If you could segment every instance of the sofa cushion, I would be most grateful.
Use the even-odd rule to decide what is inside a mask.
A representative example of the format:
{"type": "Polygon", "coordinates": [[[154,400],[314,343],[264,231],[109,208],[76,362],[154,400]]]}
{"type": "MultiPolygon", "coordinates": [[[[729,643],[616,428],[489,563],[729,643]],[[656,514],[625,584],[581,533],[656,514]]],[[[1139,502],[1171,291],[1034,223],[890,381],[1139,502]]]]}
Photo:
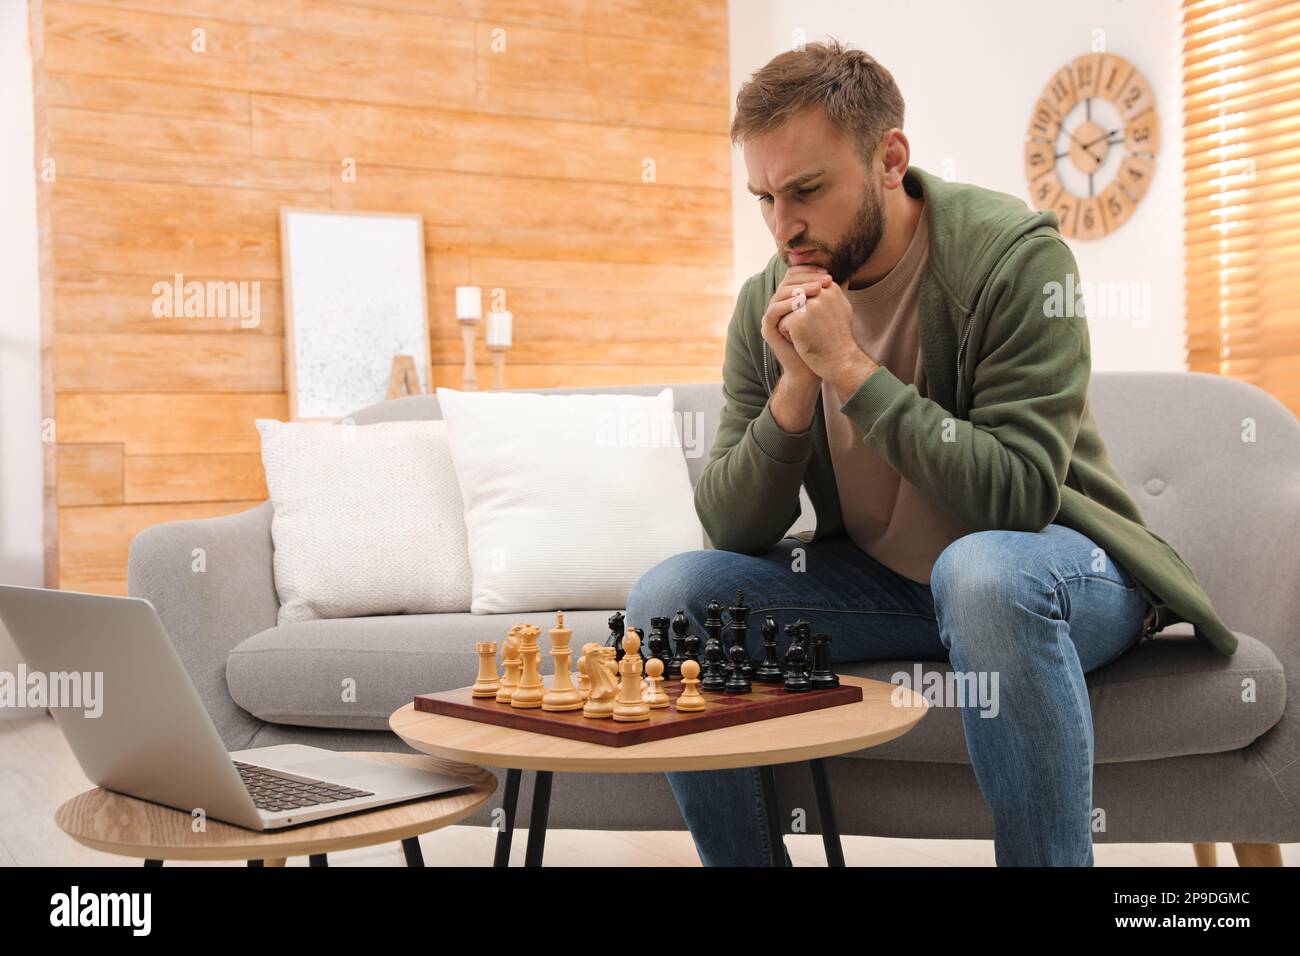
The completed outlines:
{"type": "Polygon", "coordinates": [[[463,505],[473,582],[471,612],[486,614],[620,606],[643,573],[675,554],[701,548],[704,542],[674,412],[672,388],[664,388],[655,396],[615,395],[551,395],[505,392],[465,392],[443,387],[437,389],[463,505]]]}
{"type": "MultiPolygon", "coordinates": [[[[471,685],[478,673],[474,642],[501,639],[516,620],[542,627],[542,672],[554,673],[546,631],[554,624],[554,614],[544,612],[509,615],[438,614],[309,621],[271,628],[241,642],[227,657],[227,681],[233,700],[256,717],[273,723],[387,731],[389,714],[419,694],[471,685]],[[354,686],[355,697],[345,700],[344,686],[354,686]]],[[[1239,633],[1239,651],[1229,658],[1210,653],[1191,636],[1191,625],[1179,624],[1086,676],[1094,721],[1096,763],[1112,763],[1234,750],[1244,747],[1277,723],[1285,706],[1286,689],[1282,666],[1265,644],[1239,633]],[[1243,686],[1253,680],[1255,703],[1242,702],[1243,686]]],[[[851,756],[969,764],[960,709],[936,705],[911,732],[877,747],[855,752],[851,756]]],[[[588,641],[605,642],[609,611],[565,611],[575,651],[588,641]]],[[[897,671],[913,672],[913,661],[840,664],[837,671],[889,682],[897,671]]],[[[921,671],[952,672],[947,662],[923,662],[921,671]]]]}
{"type": "MultiPolygon", "coordinates": [[[[1085,675],[1094,723],[1094,763],[1137,761],[1236,750],[1250,744],[1280,721],[1287,700],[1284,668],[1266,644],[1238,632],[1239,648],[1230,658],[1214,654],[1193,637],[1191,624],[1181,623],[1162,630],[1154,640],[1144,641],[1109,664],[1085,675]],[[1246,692],[1253,687],[1253,701],[1246,692]]],[[[889,742],[853,755],[883,759],[969,763],[961,709],[955,705],[934,706],[912,731],[889,742]]],[[[839,664],[838,672],[894,683],[893,675],[904,671],[914,687],[914,661],[839,664]]],[[[946,662],[921,662],[922,681],[929,682],[928,673],[951,674],[952,667],[946,662]]]]}
{"type": "Polygon", "coordinates": [[[274,581],[281,602],[278,624],[367,615],[469,611],[471,583],[463,508],[444,421],[408,421],[358,425],[257,419],[267,484],[273,505],[274,581]]]}
{"type": "MultiPolygon", "coordinates": [[[[227,685],[234,701],[251,714],[269,722],[317,727],[388,730],[388,715],[421,693],[449,690],[474,683],[479,665],[474,645],[479,641],[502,641],[514,622],[534,624],[541,628],[541,673],[554,674],[547,632],[555,623],[554,611],[496,615],[461,613],[395,615],[306,621],[276,626],[244,640],[227,655],[227,685]]],[[[609,634],[607,622],[613,611],[565,610],[565,625],[573,630],[571,646],[576,652],[588,641],[605,642],[609,634]]]]}

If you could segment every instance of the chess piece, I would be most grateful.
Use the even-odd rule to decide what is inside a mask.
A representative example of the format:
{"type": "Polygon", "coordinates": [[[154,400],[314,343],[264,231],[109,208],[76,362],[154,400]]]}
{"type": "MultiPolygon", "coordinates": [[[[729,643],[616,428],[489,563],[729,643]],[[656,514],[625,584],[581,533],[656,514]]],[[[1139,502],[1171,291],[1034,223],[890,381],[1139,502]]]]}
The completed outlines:
{"type": "Polygon", "coordinates": [[[664,690],[664,663],[661,658],[651,657],[646,665],[648,686],[642,695],[642,700],[654,709],[665,708],[669,706],[670,698],[664,690]]]}
{"type": "Polygon", "coordinates": [[[679,609],[672,619],[671,624],[673,648],[673,654],[668,663],[668,676],[673,677],[680,677],[682,673],[681,668],[683,662],[686,658],[685,653],[686,640],[689,624],[683,610],[679,609]]]}
{"type": "Polygon", "coordinates": [[[693,660],[702,666],[701,653],[701,638],[693,632],[688,632],[684,641],[685,653],[685,660],[693,660]]]}
{"type": "Polygon", "coordinates": [[[715,599],[710,602],[706,610],[705,629],[706,633],[705,642],[706,650],[710,640],[717,639],[721,648],[724,661],[729,660],[729,645],[724,634],[724,626],[722,620],[720,603],[715,599]]]}
{"type": "Polygon", "coordinates": [[[584,700],[588,699],[590,694],[590,679],[588,673],[588,661],[587,656],[592,649],[603,646],[595,642],[588,642],[583,645],[580,653],[577,666],[579,691],[584,700]]]}
{"type": "MultiPolygon", "coordinates": [[[[626,629],[627,634],[631,634],[636,636],[639,647],[644,648],[644,640],[641,628],[629,625],[626,629]]],[[[645,654],[639,652],[638,656],[641,658],[642,672],[643,673],[646,660],[645,654]]],[[[639,684],[641,690],[644,691],[647,686],[646,680],[642,677],[639,684]]]]}
{"type": "Polygon", "coordinates": [[[659,616],[651,618],[651,632],[647,644],[647,667],[650,660],[658,658],[664,665],[665,673],[669,673],[670,652],[668,646],[667,629],[670,618],[659,616]]]}
{"type": "Polygon", "coordinates": [[[751,681],[755,674],[755,668],[748,652],[748,620],[749,608],[744,602],[744,591],[737,591],[736,604],[729,609],[729,629],[731,633],[731,642],[733,646],[738,644],[745,651],[742,662],[743,677],[747,681],[751,681]]]}
{"type": "Polygon", "coordinates": [[[813,657],[810,681],[812,689],[830,689],[840,685],[837,675],[831,669],[831,636],[826,633],[818,633],[812,637],[813,657]]]}
{"type": "Polygon", "coordinates": [[[586,651],[583,658],[590,683],[590,689],[588,699],[582,710],[583,716],[591,718],[602,718],[613,717],[614,700],[618,687],[615,677],[606,664],[606,660],[613,661],[615,650],[609,647],[590,643],[584,646],[586,651]]]}
{"type": "Polygon", "coordinates": [[[739,694],[746,694],[751,693],[752,689],[751,681],[744,675],[744,664],[747,660],[747,654],[743,645],[736,643],[730,649],[730,670],[723,689],[728,693],[739,694]]]}
{"type": "Polygon", "coordinates": [[[802,640],[803,630],[803,622],[795,622],[786,626],[787,633],[793,637],[785,655],[783,687],[788,692],[804,692],[812,689],[807,669],[807,649],[802,640]]]}
{"type": "Polygon", "coordinates": [[[496,696],[496,702],[509,703],[515,688],[518,684],[522,662],[519,655],[519,642],[518,629],[521,625],[513,625],[508,633],[502,647],[502,662],[505,672],[501,683],[501,687],[496,696]]]}
{"type": "Polygon", "coordinates": [[[686,660],[682,665],[682,676],[683,690],[676,700],[675,709],[684,712],[695,712],[704,710],[706,706],[706,701],[699,690],[699,681],[698,676],[700,669],[698,662],[691,660],[686,660]]]}
{"type": "Polygon", "coordinates": [[[625,616],[622,611],[617,611],[607,619],[610,633],[605,645],[615,649],[615,662],[621,661],[623,654],[623,639],[625,631],[625,616]]]}
{"type": "Polygon", "coordinates": [[[495,697],[501,686],[501,680],[496,665],[498,646],[495,641],[482,641],[476,643],[476,649],[479,659],[479,669],[476,681],[472,688],[472,697],[477,698],[495,697]]]}
{"type": "Polygon", "coordinates": [[[721,691],[725,689],[726,679],[724,656],[721,642],[719,638],[711,634],[708,639],[704,649],[704,675],[701,681],[702,690],[721,691]]]}
{"type": "Polygon", "coordinates": [[[583,697],[572,682],[570,663],[572,654],[570,643],[572,632],[563,622],[563,611],[556,611],[556,626],[549,631],[551,639],[551,654],[555,662],[555,672],[551,686],[544,694],[542,706],[545,711],[569,711],[579,709],[583,704],[583,697]]]}
{"type": "Polygon", "coordinates": [[[623,638],[623,657],[619,664],[619,668],[622,678],[612,717],[617,721],[637,721],[649,719],[650,705],[642,699],[642,661],[640,653],[640,638],[635,628],[623,638]]]}
{"type": "Polygon", "coordinates": [[[519,655],[522,660],[522,669],[518,684],[513,690],[510,702],[512,707],[527,709],[538,708],[542,706],[544,690],[540,672],[540,661],[541,651],[538,641],[540,627],[522,623],[519,627],[519,655]]]}
{"type": "Polygon", "coordinates": [[[769,614],[765,618],[761,631],[762,636],[763,660],[754,671],[754,680],[765,683],[782,683],[784,676],[777,654],[777,626],[773,616],[769,614]]]}

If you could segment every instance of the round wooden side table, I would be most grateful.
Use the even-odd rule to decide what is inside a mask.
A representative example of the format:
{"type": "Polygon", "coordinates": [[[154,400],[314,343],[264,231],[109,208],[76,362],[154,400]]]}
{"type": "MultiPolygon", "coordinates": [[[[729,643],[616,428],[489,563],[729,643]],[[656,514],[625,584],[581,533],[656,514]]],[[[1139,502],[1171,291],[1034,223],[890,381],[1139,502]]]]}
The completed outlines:
{"type": "Polygon", "coordinates": [[[418,835],[464,820],[487,801],[497,787],[496,777],[483,767],[416,754],[378,753],[354,753],[350,756],[464,777],[473,784],[468,788],[279,830],[257,831],[209,819],[202,832],[193,832],[193,818],[189,813],[96,787],[65,802],[54,815],[59,828],[83,845],[112,854],[144,859],[146,867],[160,865],[165,860],[247,860],[249,866],[283,866],[287,856],[307,855],[312,866],[328,866],[327,853],[400,840],[409,866],[424,866],[418,835]]]}
{"type": "Polygon", "coordinates": [[[525,866],[541,866],[553,773],[631,773],[709,770],[758,767],[773,866],[785,865],[774,764],[807,762],[814,785],[828,865],[845,865],[824,759],[883,744],[911,730],[926,714],[930,705],[917,692],[884,682],[840,674],[840,682],[862,687],[862,701],[621,747],[615,747],[418,710],[410,703],[391,714],[389,725],[409,746],[437,757],[508,769],[504,799],[504,827],[498,832],[494,865],[505,866],[508,861],[522,770],[536,771],[526,853],[525,866]],[[907,694],[908,706],[895,704],[898,694],[907,694]]]}

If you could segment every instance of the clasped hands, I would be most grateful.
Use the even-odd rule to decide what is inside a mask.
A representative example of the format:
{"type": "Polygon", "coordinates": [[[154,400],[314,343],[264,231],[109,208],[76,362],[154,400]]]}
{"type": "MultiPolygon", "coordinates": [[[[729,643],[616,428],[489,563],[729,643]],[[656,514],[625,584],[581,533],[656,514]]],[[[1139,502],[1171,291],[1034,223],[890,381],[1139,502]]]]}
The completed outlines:
{"type": "Polygon", "coordinates": [[[837,285],[824,267],[811,264],[797,264],[790,267],[771,299],[762,320],[762,334],[786,374],[799,384],[813,385],[821,381],[829,382],[844,400],[853,394],[878,364],[860,348],[852,333],[852,308],[841,285],[837,285]]]}

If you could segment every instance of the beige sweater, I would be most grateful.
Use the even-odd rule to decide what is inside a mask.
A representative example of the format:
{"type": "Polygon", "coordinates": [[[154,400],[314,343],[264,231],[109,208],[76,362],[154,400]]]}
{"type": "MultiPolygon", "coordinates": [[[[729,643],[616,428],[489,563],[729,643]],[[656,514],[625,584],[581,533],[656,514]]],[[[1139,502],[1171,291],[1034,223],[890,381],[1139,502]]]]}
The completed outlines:
{"type": "MultiPolygon", "coordinates": [[[[864,440],[863,432],[840,408],[850,396],[839,396],[829,383],[822,384],[828,442],[846,532],[859,548],[901,575],[928,585],[933,564],[946,545],[972,530],[928,498],[893,469],[864,440]]],[[[914,385],[921,396],[928,396],[918,334],[918,297],[929,250],[928,216],[922,215],[904,256],[888,274],[868,287],[845,292],[853,308],[853,337],[867,354],[905,384],[914,385]]]]}

